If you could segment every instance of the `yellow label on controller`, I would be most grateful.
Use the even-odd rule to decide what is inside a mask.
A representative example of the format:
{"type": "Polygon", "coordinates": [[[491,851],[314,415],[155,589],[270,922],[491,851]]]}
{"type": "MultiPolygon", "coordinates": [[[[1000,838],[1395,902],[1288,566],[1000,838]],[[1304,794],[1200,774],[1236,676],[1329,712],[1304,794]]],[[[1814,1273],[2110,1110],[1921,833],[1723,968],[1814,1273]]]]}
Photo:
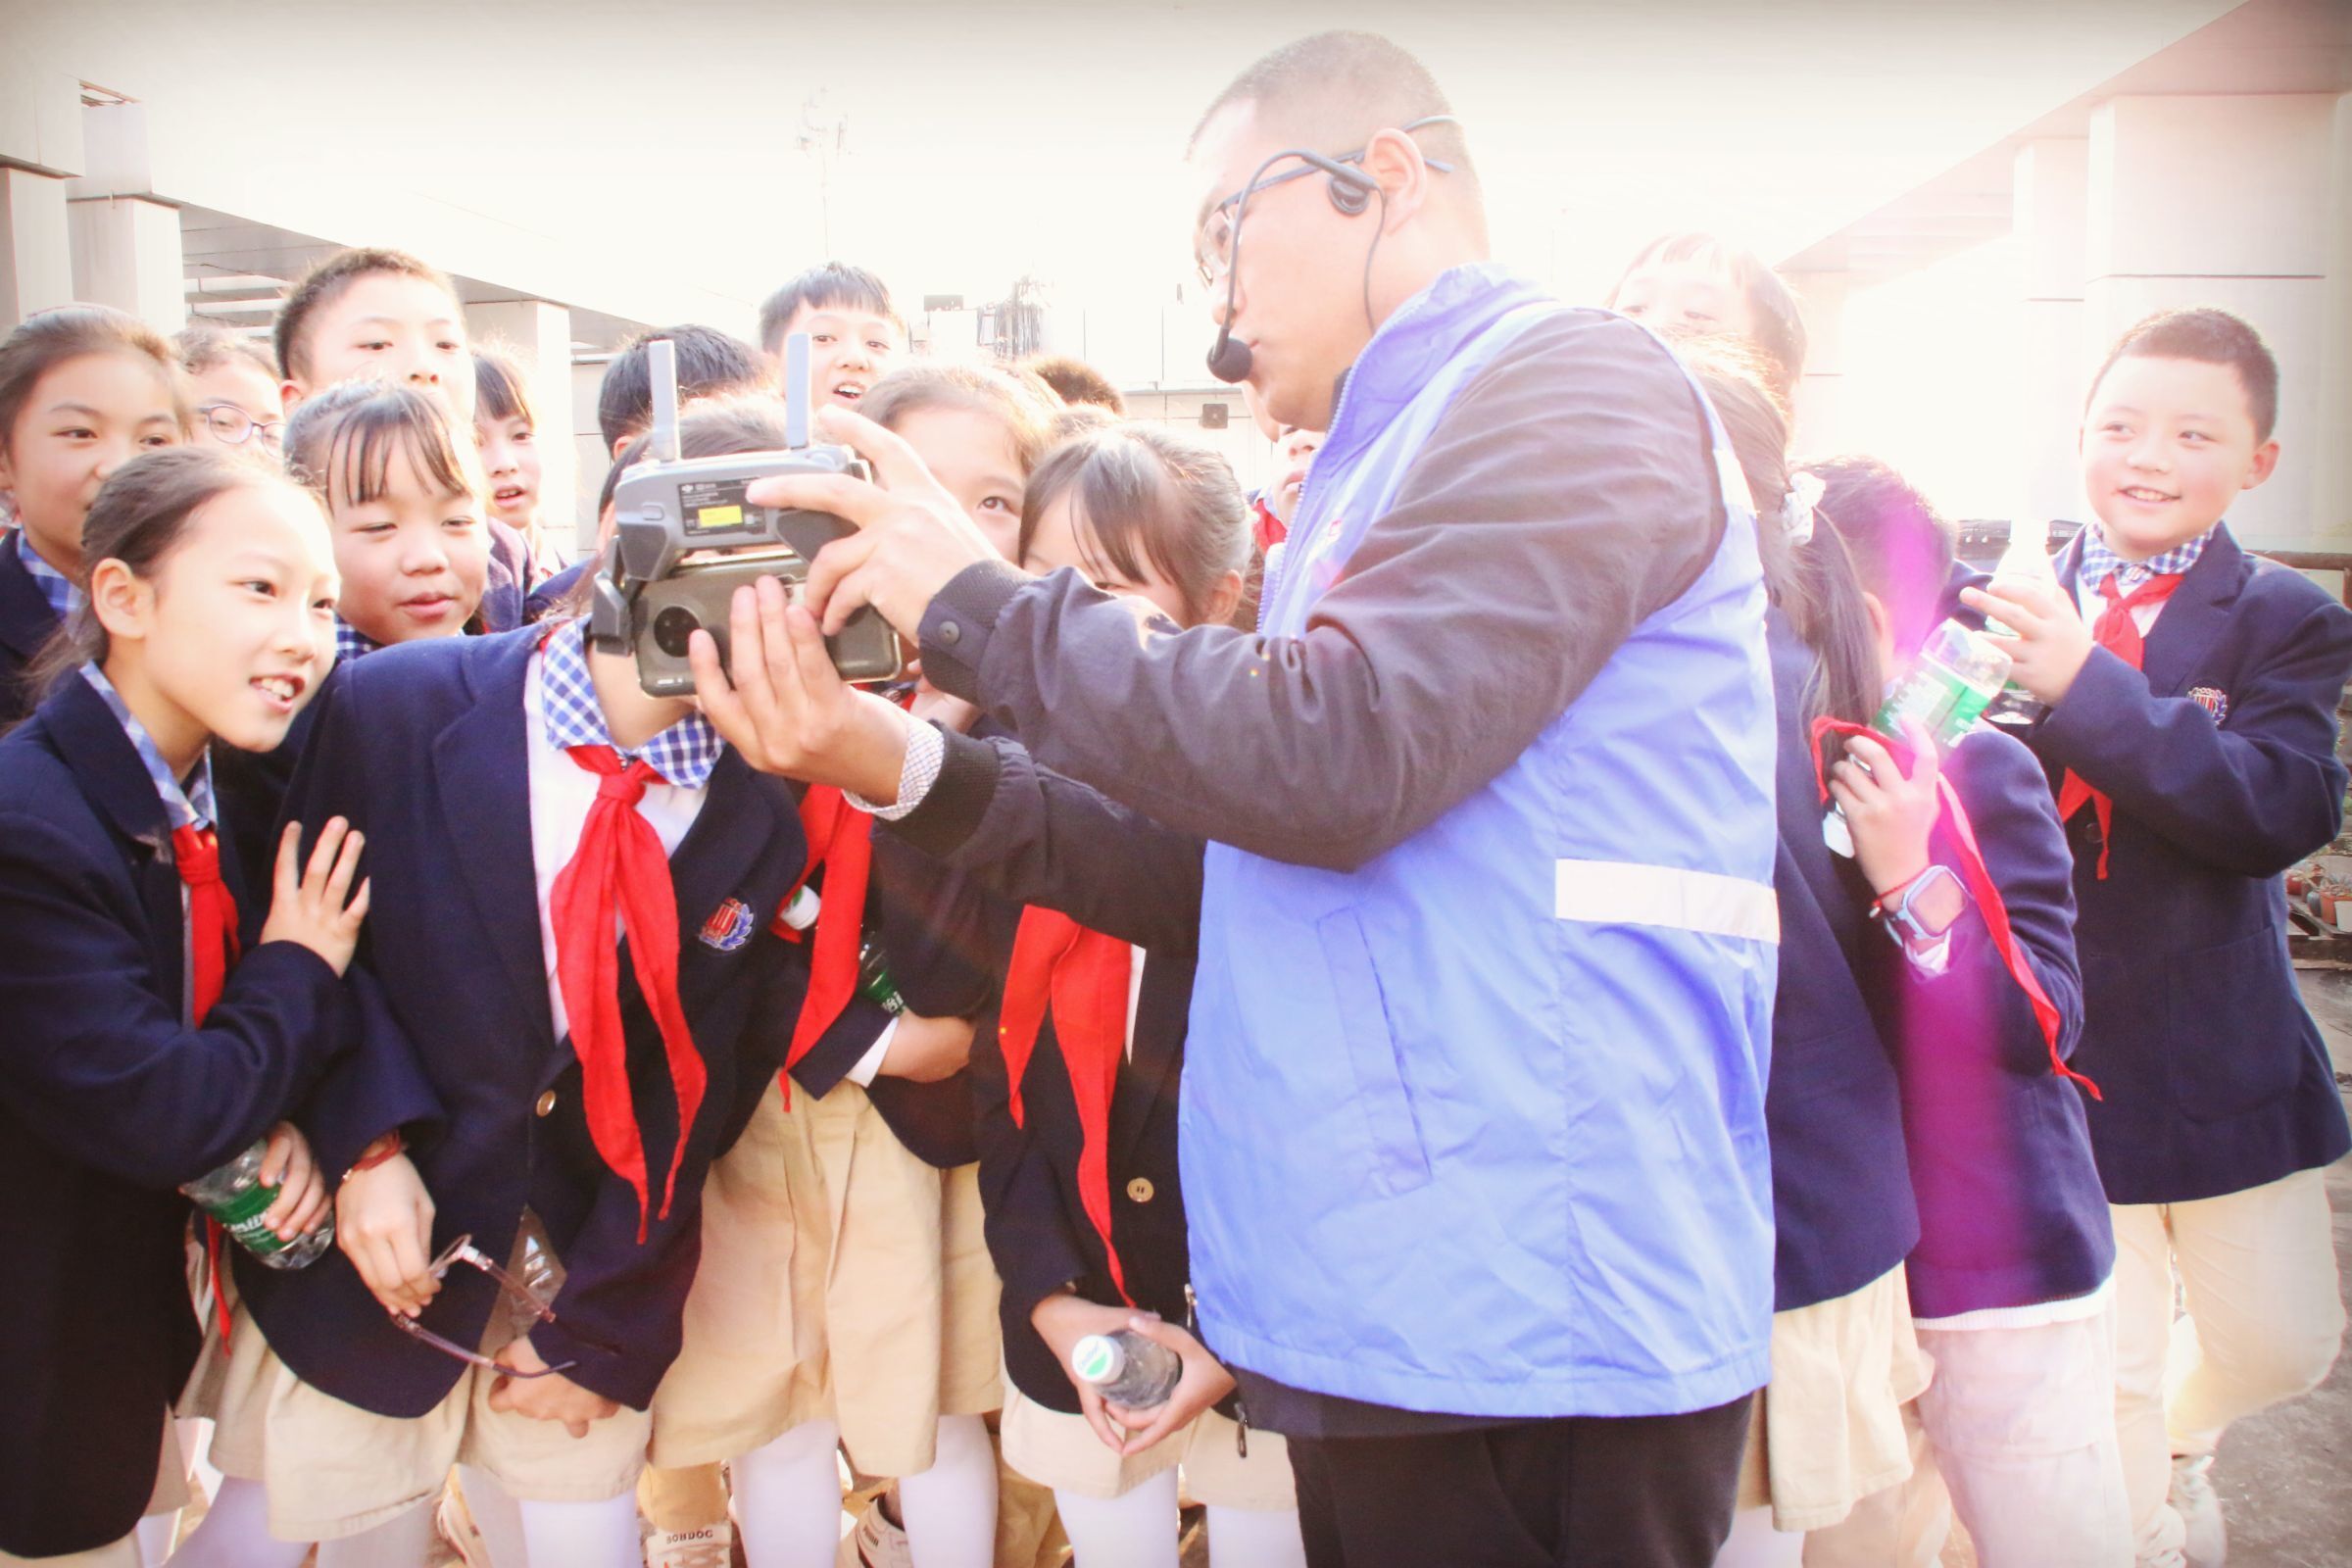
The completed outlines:
{"type": "Polygon", "coordinates": [[[726,527],[739,525],[743,519],[743,509],[737,505],[701,508],[697,514],[697,526],[701,528],[726,527]]]}

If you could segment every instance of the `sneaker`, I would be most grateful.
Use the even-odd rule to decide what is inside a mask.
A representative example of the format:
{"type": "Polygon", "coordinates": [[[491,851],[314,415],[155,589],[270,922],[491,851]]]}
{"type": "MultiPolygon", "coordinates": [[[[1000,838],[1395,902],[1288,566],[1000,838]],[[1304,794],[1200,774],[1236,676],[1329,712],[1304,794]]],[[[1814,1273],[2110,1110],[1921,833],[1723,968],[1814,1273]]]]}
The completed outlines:
{"type": "Polygon", "coordinates": [[[682,1531],[653,1531],[644,1539],[646,1568],[729,1568],[734,1559],[734,1532],[731,1522],[723,1522],[716,1525],[682,1531]]]}
{"type": "Polygon", "coordinates": [[[837,1568],[915,1568],[907,1535],[902,1526],[893,1523],[884,1516],[881,1498],[877,1496],[867,1504],[855,1529],[843,1538],[837,1557],[837,1568]]]}
{"type": "Polygon", "coordinates": [[[2211,1478],[2212,1454],[2175,1456],[2168,1501],[2181,1521],[2185,1533],[2184,1555],[2188,1568],[2223,1568],[2227,1555],[2227,1540],[2222,1506],[2211,1478]]]}

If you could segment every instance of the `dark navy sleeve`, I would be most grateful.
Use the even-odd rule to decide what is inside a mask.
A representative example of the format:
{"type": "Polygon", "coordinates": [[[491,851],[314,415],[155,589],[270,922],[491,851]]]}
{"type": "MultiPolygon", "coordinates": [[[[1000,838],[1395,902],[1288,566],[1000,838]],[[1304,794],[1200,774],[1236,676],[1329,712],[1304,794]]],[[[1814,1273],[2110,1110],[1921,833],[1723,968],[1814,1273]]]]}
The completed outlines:
{"type": "Polygon", "coordinates": [[[1297,637],[1264,637],[1213,625],[1183,630],[1091,588],[1067,569],[1034,580],[997,563],[967,567],[933,602],[919,631],[926,675],[1017,734],[1040,760],[1182,832],[1290,862],[1348,871],[1405,840],[1500,773],[1576,699],[1637,625],[1694,582],[1720,540],[1722,519],[1701,407],[1671,353],[1636,324],[1597,313],[1569,312],[1532,327],[1467,386],[1422,446],[1397,494],[1297,637]]]}
{"type": "Polygon", "coordinates": [[[2189,698],[2153,696],[2144,675],[2110,651],[2095,647],[2066,696],[2033,733],[2034,748],[2045,760],[2074,771],[2112,799],[2116,808],[2199,859],[2243,876],[2274,877],[2332,840],[2340,829],[2348,771],[2336,756],[2336,710],[2352,668],[2352,612],[2313,592],[2307,612],[2271,634],[2269,650],[2248,662],[2220,722],[2189,698]]]}
{"type": "Polygon", "coordinates": [[[0,816],[0,904],[11,919],[0,960],[0,1097],[25,1127],[73,1161],[153,1188],[170,1189],[195,1179],[243,1151],[276,1122],[345,1042],[342,986],[330,965],[299,943],[263,943],[234,965],[202,1027],[191,1028],[151,988],[148,939],[111,885],[114,868],[93,866],[83,846],[41,817],[11,811],[0,816]]]}
{"type": "Polygon", "coordinates": [[[975,1035],[969,1066],[984,1212],[984,1236],[1003,1286],[1006,1315],[1025,1325],[1038,1302],[1090,1273],[1091,1266],[1082,1254],[1050,1154],[1042,1148],[1035,1129],[1016,1125],[1010,1113],[1007,1068],[998,1038],[995,1013],[989,1014],[975,1035]]]}

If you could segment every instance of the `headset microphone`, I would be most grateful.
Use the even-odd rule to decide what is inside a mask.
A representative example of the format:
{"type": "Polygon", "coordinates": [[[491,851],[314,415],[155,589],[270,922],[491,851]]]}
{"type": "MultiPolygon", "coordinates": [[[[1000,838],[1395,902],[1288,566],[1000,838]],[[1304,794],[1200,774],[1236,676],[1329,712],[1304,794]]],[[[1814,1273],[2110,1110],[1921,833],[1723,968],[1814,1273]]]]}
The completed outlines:
{"type": "Polygon", "coordinates": [[[1221,382],[1239,384],[1247,380],[1252,367],[1253,355],[1250,346],[1232,337],[1229,328],[1222,327],[1206,362],[1210,373],[1221,382]]]}

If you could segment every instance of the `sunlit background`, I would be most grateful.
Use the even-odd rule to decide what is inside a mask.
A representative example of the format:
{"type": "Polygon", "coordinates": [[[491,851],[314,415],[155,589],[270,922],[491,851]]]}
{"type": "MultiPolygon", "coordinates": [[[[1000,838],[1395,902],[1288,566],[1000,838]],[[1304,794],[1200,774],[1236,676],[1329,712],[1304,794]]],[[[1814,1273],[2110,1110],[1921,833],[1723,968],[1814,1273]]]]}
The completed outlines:
{"type": "MultiPolygon", "coordinates": [[[[1597,300],[1641,242],[1667,228],[1712,228],[1780,264],[1804,295],[1819,350],[1800,397],[1800,447],[1874,451],[1911,471],[1955,517],[2081,514],[2071,485],[2072,406],[2099,343],[2149,305],[2212,301],[2252,313],[2287,363],[2286,466],[2252,520],[2284,543],[2352,533],[2343,453],[2352,420],[2352,229],[2344,190],[2352,150],[2352,9],[2338,0],[1987,0],[1984,3],[1655,4],[860,3],[542,4],[0,0],[0,161],[36,167],[61,140],[59,82],[96,111],[130,99],[144,122],[134,156],[92,134],[66,168],[79,238],[90,204],[152,199],[178,215],[172,306],[222,314],[238,300],[187,292],[200,277],[289,277],[310,254],[338,243],[399,244],[459,274],[469,302],[545,301],[564,308],[560,345],[590,388],[600,354],[631,326],[697,318],[748,334],[759,300],[786,275],[831,254],[881,270],[939,353],[984,352],[994,305],[1016,291],[1040,303],[1052,344],[1092,358],[1158,416],[1194,421],[1218,393],[1200,371],[1206,318],[1186,287],[1189,209],[1174,168],[1199,110],[1237,70],[1270,46],[1329,24],[1382,29],[1424,57],[1456,104],[1483,169],[1498,255],[1576,300],[1597,300]]],[[[1264,464],[1236,403],[1225,446],[1250,480],[1264,464]]]]}

